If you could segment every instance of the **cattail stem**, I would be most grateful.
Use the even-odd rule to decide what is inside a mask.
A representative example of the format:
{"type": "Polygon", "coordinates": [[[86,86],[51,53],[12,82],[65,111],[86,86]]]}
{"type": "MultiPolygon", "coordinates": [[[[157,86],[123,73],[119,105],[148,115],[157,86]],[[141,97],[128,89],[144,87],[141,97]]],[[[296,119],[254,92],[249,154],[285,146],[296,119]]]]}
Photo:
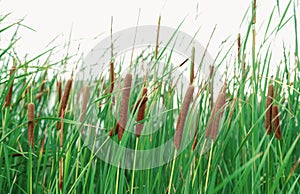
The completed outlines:
{"type": "Polygon", "coordinates": [[[192,50],[191,62],[190,73],[190,84],[193,84],[194,78],[194,70],[195,56],[195,47],[193,47],[192,50]]]}
{"type": "Polygon", "coordinates": [[[238,62],[242,61],[241,60],[241,36],[239,32],[237,41],[238,45],[238,62]]]}
{"type": "MultiPolygon", "coordinates": [[[[64,92],[62,97],[60,110],[59,113],[59,117],[64,117],[66,106],[67,108],[68,100],[69,98],[72,85],[72,79],[69,79],[66,84],[64,92]]],[[[61,125],[59,121],[57,124],[57,125],[56,129],[58,130],[62,127],[59,125],[61,125]]]]}
{"type": "MultiPolygon", "coordinates": [[[[138,101],[136,105],[136,109],[139,105],[139,109],[137,115],[136,121],[139,122],[143,120],[144,120],[145,117],[146,103],[148,99],[147,96],[147,88],[144,87],[143,89],[142,96],[138,101]]],[[[142,129],[143,129],[144,125],[143,123],[138,123],[136,126],[136,136],[139,137],[140,137],[142,129]]]]}
{"type": "MultiPolygon", "coordinates": [[[[62,112],[61,121],[60,136],[59,135],[60,139],[60,143],[59,141],[60,147],[60,151],[62,152],[63,145],[64,133],[64,109],[62,112]]],[[[59,163],[59,187],[61,191],[63,187],[63,157],[61,156],[59,163]]]]}
{"type": "Polygon", "coordinates": [[[273,84],[269,84],[268,87],[268,91],[266,100],[266,104],[265,108],[267,109],[265,116],[265,128],[267,132],[267,134],[269,134],[270,135],[272,131],[272,125],[271,127],[272,117],[272,107],[274,92],[274,86],[273,84]]]}
{"type": "Polygon", "coordinates": [[[28,108],[28,142],[29,146],[34,147],[34,125],[35,127],[34,120],[34,111],[35,107],[33,103],[29,103],[28,108]]]}
{"type": "Polygon", "coordinates": [[[214,88],[213,83],[214,85],[213,81],[214,69],[214,65],[211,65],[210,68],[209,80],[209,84],[210,100],[210,105],[211,109],[213,108],[214,96],[214,88]]]}
{"type": "Polygon", "coordinates": [[[124,133],[127,122],[128,116],[128,108],[130,96],[131,84],[132,80],[132,76],[131,74],[127,74],[125,77],[124,81],[124,85],[122,95],[122,99],[120,111],[120,117],[119,122],[117,128],[118,134],[118,138],[120,142],[124,133]]]}
{"type": "Polygon", "coordinates": [[[159,58],[158,57],[158,53],[159,43],[159,36],[160,30],[161,16],[159,16],[157,30],[156,42],[155,53],[155,59],[159,58]]]}
{"type": "Polygon", "coordinates": [[[188,89],[183,100],[183,102],[181,108],[180,113],[177,124],[176,129],[176,131],[174,137],[174,144],[176,149],[178,150],[180,147],[182,139],[183,131],[185,123],[189,108],[191,102],[193,97],[194,88],[191,84],[188,89]]]}
{"type": "MultiPolygon", "coordinates": [[[[7,95],[6,97],[5,104],[4,106],[7,107],[9,106],[12,98],[13,87],[14,79],[13,79],[7,95]]],[[[12,77],[14,72],[15,72],[16,68],[16,67],[17,66],[13,65],[10,71],[10,77],[12,77]]]]}
{"type": "Polygon", "coordinates": [[[205,135],[206,138],[210,137],[211,139],[215,141],[219,130],[219,122],[222,116],[224,110],[224,106],[226,102],[226,90],[227,86],[226,83],[225,83],[218,96],[215,104],[212,109],[212,112],[209,118],[208,123],[206,130],[205,135]]]}

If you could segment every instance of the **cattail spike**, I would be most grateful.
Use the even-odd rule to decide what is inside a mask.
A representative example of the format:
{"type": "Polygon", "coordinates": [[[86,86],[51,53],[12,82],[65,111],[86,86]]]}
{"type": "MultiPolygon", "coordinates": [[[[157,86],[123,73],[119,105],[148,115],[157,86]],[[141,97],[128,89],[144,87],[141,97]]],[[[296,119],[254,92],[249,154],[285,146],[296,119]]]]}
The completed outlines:
{"type": "Polygon", "coordinates": [[[59,81],[57,83],[57,88],[58,98],[58,102],[62,101],[61,100],[62,94],[62,83],[63,82],[59,81]]]}
{"type": "Polygon", "coordinates": [[[131,74],[127,74],[125,77],[124,81],[124,85],[122,95],[122,99],[120,111],[120,116],[118,132],[118,138],[120,142],[124,133],[127,122],[128,116],[128,108],[130,96],[131,84],[132,80],[132,76],[131,74]]]}
{"type": "MultiPolygon", "coordinates": [[[[8,93],[6,97],[5,104],[4,106],[7,107],[9,106],[12,98],[13,86],[14,79],[13,81],[12,79],[12,83],[9,89],[8,93]]],[[[16,69],[16,67],[17,66],[13,65],[10,71],[10,76],[11,78],[16,69]]]]}
{"type": "Polygon", "coordinates": [[[278,106],[272,106],[272,122],[274,129],[275,133],[275,137],[279,140],[282,138],[280,128],[280,120],[279,115],[278,106]]]}
{"type": "Polygon", "coordinates": [[[183,100],[183,102],[181,107],[180,114],[178,120],[174,137],[174,142],[175,148],[178,150],[180,148],[182,139],[183,131],[185,123],[189,108],[191,102],[193,97],[194,88],[191,84],[188,89],[183,100]]]}
{"type": "Polygon", "coordinates": [[[34,145],[34,111],[35,107],[33,103],[29,103],[28,108],[28,142],[29,146],[33,147],[34,145]]]}
{"type": "MultiPolygon", "coordinates": [[[[65,89],[61,100],[61,102],[62,100],[61,105],[59,113],[59,117],[64,117],[66,106],[67,108],[68,100],[69,98],[72,85],[72,79],[69,79],[66,84],[65,89]]],[[[60,122],[58,122],[56,128],[58,130],[60,130],[61,126],[60,122]]]]}
{"type": "Polygon", "coordinates": [[[212,109],[212,112],[209,118],[208,123],[206,130],[205,135],[206,138],[210,137],[211,139],[215,141],[219,130],[219,123],[224,111],[224,106],[226,102],[226,94],[227,84],[225,83],[220,92],[217,98],[217,100],[215,104],[212,109]]]}
{"type": "MultiPolygon", "coordinates": [[[[147,88],[144,87],[143,89],[142,96],[138,101],[139,102],[135,105],[139,106],[139,109],[137,115],[136,121],[138,122],[144,120],[145,117],[146,103],[148,99],[147,96],[147,88]]],[[[145,124],[140,123],[136,125],[136,136],[139,137],[140,137],[142,129],[143,129],[144,125],[145,124]]]]}
{"type": "Polygon", "coordinates": [[[266,104],[265,108],[267,109],[265,116],[265,128],[267,132],[268,135],[270,135],[272,131],[271,120],[272,122],[272,107],[274,92],[274,86],[273,84],[269,84],[268,87],[268,91],[266,100],[266,104]]]}

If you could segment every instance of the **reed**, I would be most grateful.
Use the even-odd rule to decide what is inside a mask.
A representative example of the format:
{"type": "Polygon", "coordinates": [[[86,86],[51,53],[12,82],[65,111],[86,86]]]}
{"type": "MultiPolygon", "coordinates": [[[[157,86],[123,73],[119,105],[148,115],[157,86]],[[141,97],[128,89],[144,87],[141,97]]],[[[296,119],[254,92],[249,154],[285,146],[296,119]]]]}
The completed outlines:
{"type": "Polygon", "coordinates": [[[33,103],[29,103],[28,106],[28,142],[29,146],[34,147],[34,126],[35,128],[34,119],[34,111],[35,107],[33,103]]]}
{"type": "MultiPolygon", "coordinates": [[[[14,79],[13,78],[12,83],[9,89],[8,93],[6,97],[5,104],[4,106],[7,107],[9,106],[12,98],[13,88],[14,83],[14,79]]],[[[10,77],[12,77],[14,72],[15,72],[16,68],[16,67],[17,66],[13,65],[10,71],[10,77]]]]}
{"type": "Polygon", "coordinates": [[[180,112],[178,120],[174,137],[174,142],[175,148],[178,150],[180,148],[182,139],[183,131],[186,120],[186,119],[191,101],[192,101],[194,89],[194,86],[190,85],[189,88],[188,88],[184,98],[183,101],[180,112]]]}
{"type": "Polygon", "coordinates": [[[274,94],[274,86],[273,84],[269,84],[268,87],[268,91],[266,99],[266,103],[265,107],[267,111],[266,110],[265,117],[265,128],[267,132],[268,135],[270,135],[272,131],[272,125],[271,127],[272,119],[272,106],[274,94]]]}
{"type": "Polygon", "coordinates": [[[128,108],[130,96],[131,85],[132,79],[132,75],[130,74],[128,74],[125,76],[123,90],[122,94],[122,98],[120,112],[120,118],[116,128],[116,130],[118,133],[118,138],[120,142],[122,138],[124,133],[127,122],[128,116],[128,108]]]}
{"type": "Polygon", "coordinates": [[[226,100],[226,94],[227,84],[225,83],[218,95],[215,105],[213,107],[212,112],[209,118],[208,123],[206,130],[205,135],[206,138],[210,138],[215,141],[219,130],[219,123],[224,111],[226,100]]]}
{"type": "MultiPolygon", "coordinates": [[[[59,118],[64,117],[66,106],[67,108],[68,101],[70,94],[70,93],[72,86],[72,79],[69,79],[66,84],[63,95],[61,101],[61,105],[59,113],[59,118]]],[[[56,129],[59,130],[60,130],[61,126],[61,123],[59,122],[58,121],[56,129]]]]}
{"type": "MultiPolygon", "coordinates": [[[[137,115],[136,121],[139,122],[143,120],[144,120],[145,117],[146,103],[148,99],[147,96],[147,89],[145,86],[143,89],[142,96],[138,101],[136,105],[137,108],[139,105],[139,109],[137,115]]],[[[144,125],[143,123],[138,123],[136,126],[136,136],[139,137],[140,137],[142,129],[143,129],[144,125]]]]}

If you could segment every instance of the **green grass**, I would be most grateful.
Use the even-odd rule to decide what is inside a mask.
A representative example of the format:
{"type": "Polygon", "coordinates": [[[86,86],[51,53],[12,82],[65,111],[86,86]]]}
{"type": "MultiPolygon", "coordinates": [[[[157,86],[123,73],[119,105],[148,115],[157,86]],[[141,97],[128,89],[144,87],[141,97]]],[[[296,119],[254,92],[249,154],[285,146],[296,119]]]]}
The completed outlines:
{"type": "MultiPolygon", "coordinates": [[[[60,62],[51,62],[51,55],[57,48],[50,49],[31,59],[20,58],[15,51],[15,45],[18,40],[18,29],[23,26],[22,21],[12,24],[5,23],[9,15],[0,16],[0,36],[12,36],[7,46],[1,43],[0,54],[0,114],[1,118],[0,133],[0,193],[165,193],[168,189],[173,193],[300,193],[300,167],[291,172],[300,156],[299,138],[300,106],[300,67],[298,45],[297,7],[296,1],[290,0],[285,7],[279,7],[279,1],[275,1],[275,6],[265,26],[265,32],[261,32],[251,20],[255,11],[247,12],[241,26],[247,26],[242,30],[241,61],[237,57],[237,44],[235,40],[227,51],[221,49],[216,59],[215,69],[228,66],[225,76],[228,86],[225,110],[219,125],[219,135],[213,143],[204,136],[211,110],[210,103],[210,88],[206,87],[206,83],[196,78],[194,83],[195,93],[203,89],[192,101],[185,125],[185,133],[196,130],[198,141],[197,147],[192,151],[192,141],[177,158],[170,152],[168,157],[176,159],[153,169],[135,170],[119,168],[104,162],[96,155],[98,151],[95,140],[90,133],[99,131],[87,130],[82,135],[80,131],[87,123],[99,121],[101,130],[108,134],[111,128],[116,126],[115,110],[119,110],[121,97],[117,90],[113,94],[115,101],[109,92],[109,72],[105,71],[96,80],[92,79],[85,83],[74,80],[64,120],[63,144],[60,148],[60,131],[56,130],[60,105],[58,100],[56,82],[64,75],[52,76],[58,67],[67,70],[68,60],[81,57],[68,54],[60,62]],[[264,127],[266,110],[265,105],[268,82],[274,83],[276,93],[273,103],[278,105],[280,113],[282,140],[278,140],[272,135],[267,135],[264,127]],[[280,66],[273,74],[270,69],[275,67],[270,63],[272,56],[272,38],[276,38],[287,25],[294,22],[294,29],[287,29],[294,33],[289,37],[295,41],[295,48],[290,50],[284,47],[280,66]],[[27,105],[31,102],[35,104],[35,144],[32,149],[27,143],[27,105]],[[86,116],[83,123],[79,122],[82,99],[80,89],[86,85],[90,86],[90,97],[86,116]],[[59,189],[59,161],[63,158],[63,187],[59,189]],[[9,107],[4,107],[6,97],[13,84],[13,95],[9,107]],[[271,29],[276,9],[281,13],[279,21],[275,29],[271,29]],[[41,84],[46,79],[44,94],[39,102],[35,97],[40,91],[41,84]],[[252,43],[254,28],[259,36],[264,37],[263,42],[252,43]],[[10,77],[9,72],[13,62],[18,69],[10,77]],[[87,145],[82,137],[90,138],[91,145],[87,145]],[[290,9],[294,15],[288,15],[290,9]],[[43,139],[45,143],[41,153],[43,139]],[[15,30],[11,35],[11,29],[15,30]]],[[[184,97],[173,90],[174,85],[170,76],[177,69],[190,72],[189,62],[178,68],[181,61],[172,65],[172,48],[169,53],[166,48],[161,49],[156,60],[154,51],[138,54],[132,65],[131,71],[134,75],[142,59],[156,65],[160,62],[165,64],[161,75],[156,75],[154,82],[148,77],[146,84],[149,91],[147,105],[144,131],[158,130],[149,135],[141,136],[138,140],[134,134],[126,131],[120,144],[125,147],[138,150],[154,148],[173,138],[178,114],[184,97]],[[159,104],[163,104],[165,108],[163,116],[159,117],[161,124],[157,130],[157,112],[161,112],[159,104]]],[[[132,79],[140,84],[131,88],[129,107],[132,107],[141,96],[143,77],[132,79]]],[[[116,77],[121,78],[122,59],[115,59],[116,77]]],[[[133,129],[136,116],[133,112],[125,129],[133,129]]],[[[144,161],[149,163],[162,158],[152,158],[144,161]]],[[[119,144],[117,137],[113,135],[112,140],[119,144]]],[[[121,79],[117,79],[116,87],[121,83],[121,79]]],[[[63,89],[67,81],[63,79],[63,89]]],[[[148,69],[153,72],[154,66],[148,69]]],[[[76,66],[80,67],[80,59],[76,66]]],[[[101,143],[105,144],[109,137],[101,143]]],[[[190,49],[192,54],[192,44],[190,49]]]]}

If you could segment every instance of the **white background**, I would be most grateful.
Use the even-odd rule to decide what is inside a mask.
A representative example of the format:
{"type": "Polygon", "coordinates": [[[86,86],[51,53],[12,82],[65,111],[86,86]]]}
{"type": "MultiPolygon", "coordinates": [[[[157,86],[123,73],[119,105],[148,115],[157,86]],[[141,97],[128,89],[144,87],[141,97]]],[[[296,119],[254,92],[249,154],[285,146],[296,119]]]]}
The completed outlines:
{"type": "MultiPolygon", "coordinates": [[[[49,1],[33,0],[0,0],[1,15],[11,12],[10,21],[16,21],[21,18],[25,18],[23,23],[35,29],[35,32],[24,28],[20,30],[19,36],[23,37],[18,43],[18,52],[22,55],[29,54],[29,56],[34,56],[46,50],[46,45],[57,36],[56,44],[62,44],[68,40],[69,34],[72,27],[72,42],[71,49],[76,49],[79,43],[81,50],[86,53],[95,46],[97,42],[109,35],[111,16],[114,18],[113,27],[113,31],[117,31],[136,25],[139,11],[141,9],[139,25],[150,24],[156,25],[160,14],[162,18],[161,25],[169,26],[176,28],[182,20],[186,17],[184,24],[181,30],[192,35],[200,28],[197,38],[203,45],[206,45],[214,26],[218,26],[209,47],[209,52],[213,55],[218,54],[220,43],[230,36],[228,46],[234,41],[240,31],[244,37],[247,28],[245,23],[241,29],[241,21],[248,8],[251,8],[251,0],[245,0],[150,0],[108,0],[104,1],[100,0],[88,0],[84,1],[70,0],[53,0],[49,1]]],[[[294,53],[294,39],[290,38],[295,34],[292,20],[283,32],[276,37],[276,41],[273,47],[274,57],[274,63],[278,65],[281,58],[282,60],[282,46],[284,41],[286,46],[294,53]]],[[[257,20],[258,42],[262,37],[271,11],[276,4],[276,0],[258,0],[257,20]]],[[[277,26],[281,17],[276,9],[274,13],[274,17],[273,26],[277,26]]],[[[288,0],[280,0],[281,16],[288,2],[288,0]]],[[[293,4],[287,14],[290,17],[293,13],[293,4]]],[[[251,13],[247,13],[246,22],[250,21],[251,13]]]]}

